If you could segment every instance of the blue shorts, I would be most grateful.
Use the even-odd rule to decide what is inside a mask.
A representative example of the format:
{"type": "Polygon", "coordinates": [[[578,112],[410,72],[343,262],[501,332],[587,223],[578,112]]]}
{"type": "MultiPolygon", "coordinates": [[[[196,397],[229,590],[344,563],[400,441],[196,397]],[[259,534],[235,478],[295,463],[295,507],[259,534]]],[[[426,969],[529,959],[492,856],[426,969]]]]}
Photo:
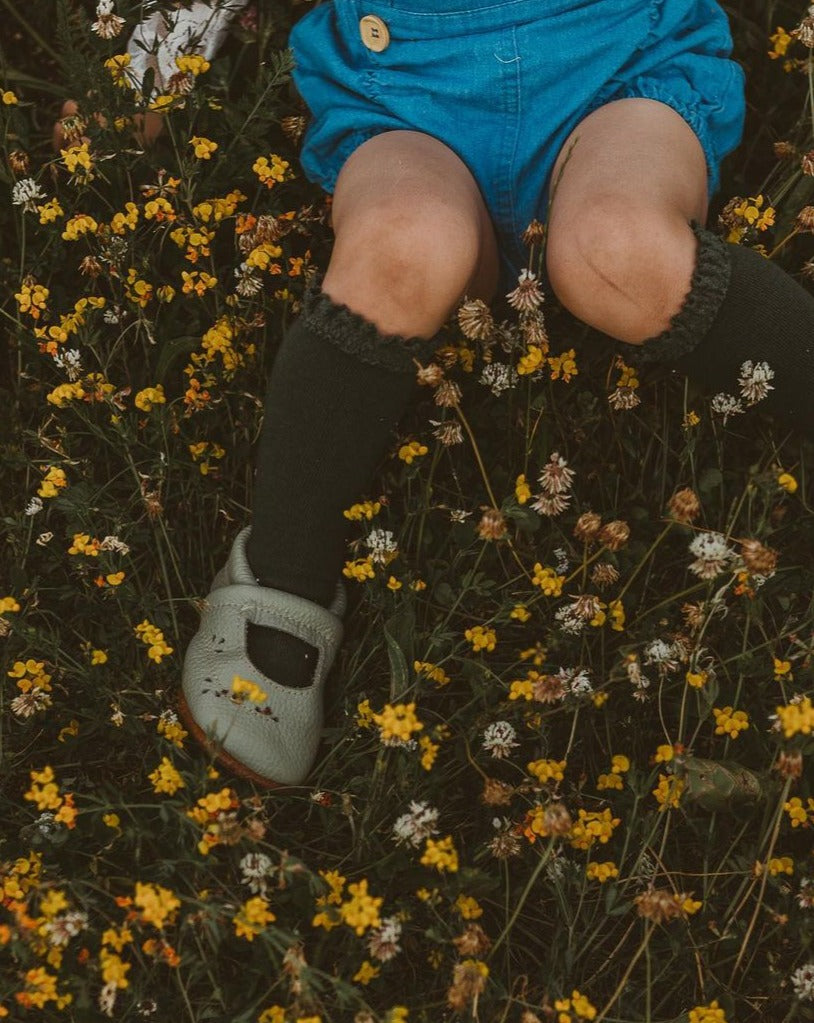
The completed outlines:
{"type": "Polygon", "coordinates": [[[714,0],[335,0],[317,6],[295,25],[290,41],[295,61],[294,82],[312,114],[300,160],[307,176],[332,194],[341,165],[360,144],[380,133],[396,129],[420,130],[442,141],[460,157],[477,181],[494,224],[505,269],[517,270],[527,261],[520,235],[533,218],[545,220],[551,170],[565,140],[587,113],[620,98],[642,97],[663,102],[677,111],[695,131],[707,158],[710,192],[717,188],[720,160],[740,142],[744,115],[743,72],[730,57],[732,42],[727,17],[714,0]],[[373,14],[386,24],[391,41],[380,53],[369,49],[361,40],[360,19],[373,14]]]}

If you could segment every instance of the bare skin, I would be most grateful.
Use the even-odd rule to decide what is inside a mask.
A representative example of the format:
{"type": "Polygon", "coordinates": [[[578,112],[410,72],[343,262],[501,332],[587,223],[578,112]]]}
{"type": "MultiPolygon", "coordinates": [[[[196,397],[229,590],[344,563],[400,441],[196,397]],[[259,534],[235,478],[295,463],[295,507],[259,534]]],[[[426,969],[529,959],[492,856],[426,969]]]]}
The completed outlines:
{"type": "Polygon", "coordinates": [[[617,101],[589,114],[565,144],[552,173],[554,192],[548,224],[547,269],[553,290],[562,304],[581,320],[622,341],[637,345],[665,330],[686,296],[695,262],[696,240],[688,221],[705,222],[707,210],[707,170],[702,146],[688,124],[671,108],[655,101],[635,98],[617,101]]]}
{"type": "Polygon", "coordinates": [[[355,150],[339,173],[332,208],[335,243],[322,288],[329,296],[375,323],[383,333],[432,338],[465,296],[492,299],[498,278],[497,248],[491,223],[478,187],[465,165],[448,147],[428,135],[410,131],[395,131],[376,136],[355,150]]]}
{"type": "MultiPolygon", "coordinates": [[[[552,287],[559,300],[581,320],[624,342],[639,344],[666,329],[687,293],[695,260],[696,242],[688,221],[705,221],[707,207],[707,174],[704,153],[693,131],[675,111],[660,102],[628,98],[602,107],[584,120],[562,148],[551,179],[556,185],[548,224],[547,267],[552,287]]],[[[333,298],[373,321],[385,333],[432,337],[464,296],[493,299],[498,269],[495,237],[479,190],[466,166],[442,143],[419,132],[396,131],[374,137],[356,150],[344,165],[337,182],[333,210],[336,241],[323,288],[333,298]]]]}
{"type": "MultiPolygon", "coordinates": [[[[157,113],[148,112],[136,118],[135,134],[138,145],[150,146],[159,136],[163,128],[163,117],[157,113]]],[[[78,104],[73,99],[64,101],[59,118],[54,124],[52,134],[52,140],[53,148],[57,151],[65,147],[65,135],[61,119],[76,117],[79,112],[78,104]]],[[[97,114],[96,118],[102,126],[106,123],[104,118],[97,114]]]]}

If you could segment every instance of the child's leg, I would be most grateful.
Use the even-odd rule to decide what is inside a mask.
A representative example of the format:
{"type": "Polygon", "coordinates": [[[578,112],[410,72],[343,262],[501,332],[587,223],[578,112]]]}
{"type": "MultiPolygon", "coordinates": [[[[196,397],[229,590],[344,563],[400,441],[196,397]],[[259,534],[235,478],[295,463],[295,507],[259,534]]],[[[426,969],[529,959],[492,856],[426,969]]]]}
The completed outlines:
{"type": "Polygon", "coordinates": [[[547,267],[552,286],[559,300],[581,320],[622,341],[638,344],[666,329],[687,293],[695,262],[696,240],[688,222],[705,220],[707,205],[707,177],[705,159],[700,143],[688,125],[670,106],[644,99],[624,99],[602,107],[587,117],[566,143],[552,172],[553,197],[548,226],[547,267]]]}
{"type": "Polygon", "coordinates": [[[644,99],[624,99],[597,110],[583,122],[563,149],[554,175],[563,169],[552,203],[547,260],[552,286],[565,305],[581,319],[616,338],[640,346],[637,357],[644,361],[669,363],[714,392],[726,391],[747,406],[760,399],[763,408],[781,414],[804,433],[814,435],[814,405],[809,398],[814,375],[814,297],[772,262],[751,249],[728,243],[689,222],[704,222],[706,209],[706,176],[702,148],[688,125],[670,107],[644,99]]]}
{"type": "Polygon", "coordinates": [[[474,180],[458,157],[436,140],[414,132],[394,132],[372,138],[349,158],[337,182],[333,208],[336,242],[322,291],[308,295],[302,313],[283,339],[268,383],[249,542],[241,532],[204,608],[200,626],[186,653],[180,709],[195,736],[215,733],[228,766],[262,783],[300,784],[309,771],[319,743],[322,714],[322,687],[341,638],[337,586],[345,553],[345,509],[367,492],[374,472],[411,397],[416,380],[415,358],[428,359],[433,337],[465,294],[490,299],[497,280],[497,253],[490,222],[474,180]],[[226,698],[235,675],[258,682],[264,694],[262,704],[237,704],[226,698]]]}
{"type": "MultiPolygon", "coordinates": [[[[433,337],[465,294],[490,298],[497,276],[497,256],[491,225],[473,177],[454,153],[439,142],[420,133],[397,131],[374,137],[353,153],[338,178],[332,211],[336,241],[319,297],[311,297],[302,316],[283,341],[269,380],[247,557],[261,585],[299,595],[327,607],[334,595],[345,554],[346,521],[342,511],[366,494],[376,467],[413,392],[416,371],[415,358],[427,359],[433,337]]],[[[268,674],[285,675],[295,684],[309,680],[309,662],[288,639],[254,627],[248,631],[251,659],[268,674]]]]}

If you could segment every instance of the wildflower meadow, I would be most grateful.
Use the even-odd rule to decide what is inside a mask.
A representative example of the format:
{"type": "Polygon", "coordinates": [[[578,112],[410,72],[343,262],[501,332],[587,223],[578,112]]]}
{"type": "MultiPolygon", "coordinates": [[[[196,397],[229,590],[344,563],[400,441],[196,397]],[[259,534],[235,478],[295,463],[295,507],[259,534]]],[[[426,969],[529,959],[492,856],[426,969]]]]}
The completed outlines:
{"type": "MultiPolygon", "coordinates": [[[[312,4],[266,0],[243,11],[215,59],[183,54],[165,92],[128,75],[127,38],[148,5],[131,0],[0,0],[0,191],[0,402],[0,636],[0,1019],[249,1023],[611,1023],[787,1023],[814,1019],[814,520],[811,441],[760,409],[775,376],[771,363],[745,363],[727,393],[706,395],[669,370],[636,367],[635,352],[577,323],[545,288],[543,223],[528,225],[528,270],[491,306],[465,300],[417,371],[417,397],[370,489],[348,511],[346,640],[329,682],[323,745],[307,786],[265,791],[231,774],[185,730],[176,709],[182,659],[211,581],[248,514],[266,376],[281,337],[330,252],[330,199],[303,178],[297,155],[308,116],[291,83],[287,31],[312,4]],[[52,130],[66,98],[77,102],[52,143],[52,130]]],[[[725,5],[749,86],[745,142],[727,162],[708,225],[732,242],[756,248],[804,283],[814,281],[814,17],[803,3],[733,0],[725,5]]],[[[253,700],[257,689],[236,677],[230,699],[253,700]]],[[[293,517],[305,496],[283,495],[293,517]]]]}

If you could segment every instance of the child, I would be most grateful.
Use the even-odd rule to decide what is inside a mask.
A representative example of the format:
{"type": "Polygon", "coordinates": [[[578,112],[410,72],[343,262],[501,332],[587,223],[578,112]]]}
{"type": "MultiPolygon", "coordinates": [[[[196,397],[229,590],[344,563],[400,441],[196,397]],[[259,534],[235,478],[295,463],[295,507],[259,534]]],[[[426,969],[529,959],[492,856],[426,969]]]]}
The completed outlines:
{"type": "Polygon", "coordinates": [[[216,738],[223,762],[262,785],[302,783],[311,768],[321,734],[323,685],[342,638],[345,509],[365,492],[413,391],[416,366],[431,356],[435,334],[465,296],[490,301],[522,266],[521,231],[534,218],[547,220],[546,269],[553,294],[580,320],[640,350],[643,361],[666,361],[718,388],[767,391],[806,428],[812,425],[805,382],[814,376],[814,299],[759,253],[727,244],[703,230],[709,193],[716,187],[720,159],[739,142],[744,108],[742,70],[729,59],[731,40],[726,17],[714,0],[435,0],[336,0],[319,5],[298,22],[292,35],[296,83],[313,116],[301,157],[306,174],[333,195],[334,249],[321,286],[310,291],[302,313],[283,339],[268,386],[251,527],[238,534],[226,565],[214,580],[199,628],[186,653],[180,710],[197,739],[216,738]],[[229,697],[235,675],[259,685],[263,700],[239,703],[229,697]]]}

